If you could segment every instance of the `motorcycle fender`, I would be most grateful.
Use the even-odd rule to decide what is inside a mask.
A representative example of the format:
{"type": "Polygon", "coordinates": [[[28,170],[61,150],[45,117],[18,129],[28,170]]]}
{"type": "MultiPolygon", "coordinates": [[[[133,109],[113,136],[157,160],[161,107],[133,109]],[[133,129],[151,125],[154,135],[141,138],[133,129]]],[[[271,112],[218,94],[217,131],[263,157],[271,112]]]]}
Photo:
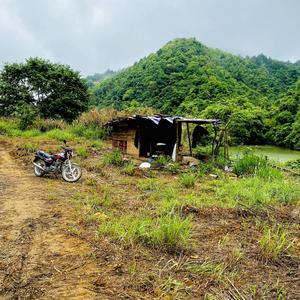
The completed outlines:
{"type": "MultiPolygon", "coordinates": [[[[68,167],[68,163],[64,162],[61,166],[61,169],[67,167],[68,167]]],[[[73,165],[79,166],[79,164],[71,162],[72,166],[73,165]]]]}
{"type": "Polygon", "coordinates": [[[41,159],[43,160],[41,157],[37,156],[36,155],[33,161],[34,162],[36,162],[41,159]]]}

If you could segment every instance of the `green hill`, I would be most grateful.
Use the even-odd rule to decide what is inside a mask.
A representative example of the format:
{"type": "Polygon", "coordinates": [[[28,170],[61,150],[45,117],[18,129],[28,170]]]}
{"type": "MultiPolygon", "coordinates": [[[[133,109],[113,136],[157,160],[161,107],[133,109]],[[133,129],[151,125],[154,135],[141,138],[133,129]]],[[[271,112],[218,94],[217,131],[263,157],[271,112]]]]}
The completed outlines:
{"type": "MultiPolygon", "coordinates": [[[[122,109],[132,106],[150,106],[158,109],[162,112],[183,115],[193,115],[197,116],[217,111],[223,119],[231,117],[229,106],[234,110],[239,109],[243,111],[238,118],[246,117],[249,126],[254,126],[252,134],[248,133],[244,139],[242,133],[235,139],[235,143],[258,143],[269,142],[277,143],[274,138],[274,134],[269,134],[275,117],[270,113],[277,110],[277,104],[282,97],[291,90],[300,77],[300,63],[281,62],[262,55],[254,57],[241,57],[217,49],[213,49],[206,46],[194,39],[175,39],[156,52],[142,59],[130,67],[123,70],[117,74],[94,85],[92,92],[94,104],[100,107],[111,106],[122,109]],[[257,120],[250,122],[252,117],[251,110],[257,120]],[[223,109],[227,108],[226,112],[220,110],[223,104],[223,109]],[[245,109],[249,114],[245,117],[245,109]]],[[[287,142],[285,145],[294,146],[287,142]]],[[[247,127],[247,122],[242,129],[247,127]]]]}
{"type": "Polygon", "coordinates": [[[260,98],[266,97],[264,104],[277,98],[280,93],[285,92],[300,78],[300,63],[295,64],[273,60],[262,55],[256,57],[246,58],[230,54],[220,50],[209,48],[194,39],[177,39],[168,43],[156,53],[152,54],[112,77],[99,83],[94,89],[95,102],[100,106],[113,105],[118,108],[124,108],[133,100],[139,101],[141,104],[155,107],[169,113],[184,112],[192,105],[194,112],[196,107],[199,112],[208,105],[216,101],[243,95],[256,104],[260,98]]]}
{"type": "Polygon", "coordinates": [[[90,75],[85,78],[86,81],[88,86],[91,87],[97,83],[107,78],[109,78],[118,73],[112,70],[108,69],[103,73],[95,73],[94,75],[90,75]]]}

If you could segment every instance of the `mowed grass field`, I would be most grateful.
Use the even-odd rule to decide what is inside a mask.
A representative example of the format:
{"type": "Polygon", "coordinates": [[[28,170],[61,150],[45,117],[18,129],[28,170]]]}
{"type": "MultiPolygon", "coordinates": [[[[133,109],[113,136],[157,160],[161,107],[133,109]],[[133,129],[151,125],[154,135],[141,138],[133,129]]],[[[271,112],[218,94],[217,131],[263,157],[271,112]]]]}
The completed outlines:
{"type": "Polygon", "coordinates": [[[77,155],[73,159],[83,167],[83,178],[76,184],[76,189],[63,197],[49,191],[46,196],[51,201],[62,202],[70,208],[69,219],[66,230],[70,233],[93,245],[95,262],[106,267],[109,275],[96,284],[101,291],[115,285],[132,299],[298,299],[300,295],[300,191],[299,178],[274,168],[262,158],[247,154],[234,164],[234,172],[224,172],[225,161],[204,162],[194,169],[173,163],[162,157],[155,169],[143,171],[137,168],[141,161],[128,157],[124,158],[120,152],[111,150],[109,141],[101,139],[102,133],[94,129],[57,127],[49,130],[31,129],[23,132],[3,121],[0,125],[1,140],[9,145],[10,153],[31,172],[31,161],[36,150],[55,151],[60,150],[63,139],[67,139],[77,155]]]}

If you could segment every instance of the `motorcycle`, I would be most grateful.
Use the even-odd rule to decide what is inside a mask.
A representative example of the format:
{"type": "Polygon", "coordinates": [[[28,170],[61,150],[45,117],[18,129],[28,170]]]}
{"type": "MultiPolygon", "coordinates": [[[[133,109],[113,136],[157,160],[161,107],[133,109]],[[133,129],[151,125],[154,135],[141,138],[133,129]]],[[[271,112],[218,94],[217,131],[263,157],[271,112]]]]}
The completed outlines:
{"type": "Polygon", "coordinates": [[[78,164],[71,162],[71,158],[73,157],[73,150],[67,146],[65,139],[64,142],[63,152],[55,154],[50,154],[43,152],[45,151],[38,150],[35,155],[33,162],[34,169],[34,173],[37,177],[41,177],[47,174],[54,174],[56,175],[60,173],[65,181],[70,182],[74,182],[78,181],[81,177],[82,173],[81,168],[78,164]]]}

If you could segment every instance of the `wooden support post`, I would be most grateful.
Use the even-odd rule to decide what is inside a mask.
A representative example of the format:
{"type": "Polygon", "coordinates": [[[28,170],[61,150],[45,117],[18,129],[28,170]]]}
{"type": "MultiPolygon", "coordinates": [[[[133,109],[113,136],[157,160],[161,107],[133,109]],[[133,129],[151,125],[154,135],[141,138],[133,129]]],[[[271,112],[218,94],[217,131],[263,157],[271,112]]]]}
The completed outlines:
{"type": "Polygon", "coordinates": [[[227,127],[225,127],[224,140],[224,156],[226,160],[229,160],[229,149],[228,138],[228,134],[227,127]]]}
{"type": "Polygon", "coordinates": [[[175,161],[179,160],[178,159],[179,143],[179,122],[175,121],[175,125],[176,137],[176,143],[175,141],[176,145],[175,157],[175,161]]]}
{"type": "Polygon", "coordinates": [[[215,156],[215,144],[217,136],[217,130],[215,125],[213,125],[214,133],[214,137],[212,143],[212,159],[214,162],[215,156]]]}
{"type": "Polygon", "coordinates": [[[192,156],[192,148],[190,135],[189,124],[187,121],[186,125],[187,123],[187,131],[189,144],[190,156],[192,156]]]}

